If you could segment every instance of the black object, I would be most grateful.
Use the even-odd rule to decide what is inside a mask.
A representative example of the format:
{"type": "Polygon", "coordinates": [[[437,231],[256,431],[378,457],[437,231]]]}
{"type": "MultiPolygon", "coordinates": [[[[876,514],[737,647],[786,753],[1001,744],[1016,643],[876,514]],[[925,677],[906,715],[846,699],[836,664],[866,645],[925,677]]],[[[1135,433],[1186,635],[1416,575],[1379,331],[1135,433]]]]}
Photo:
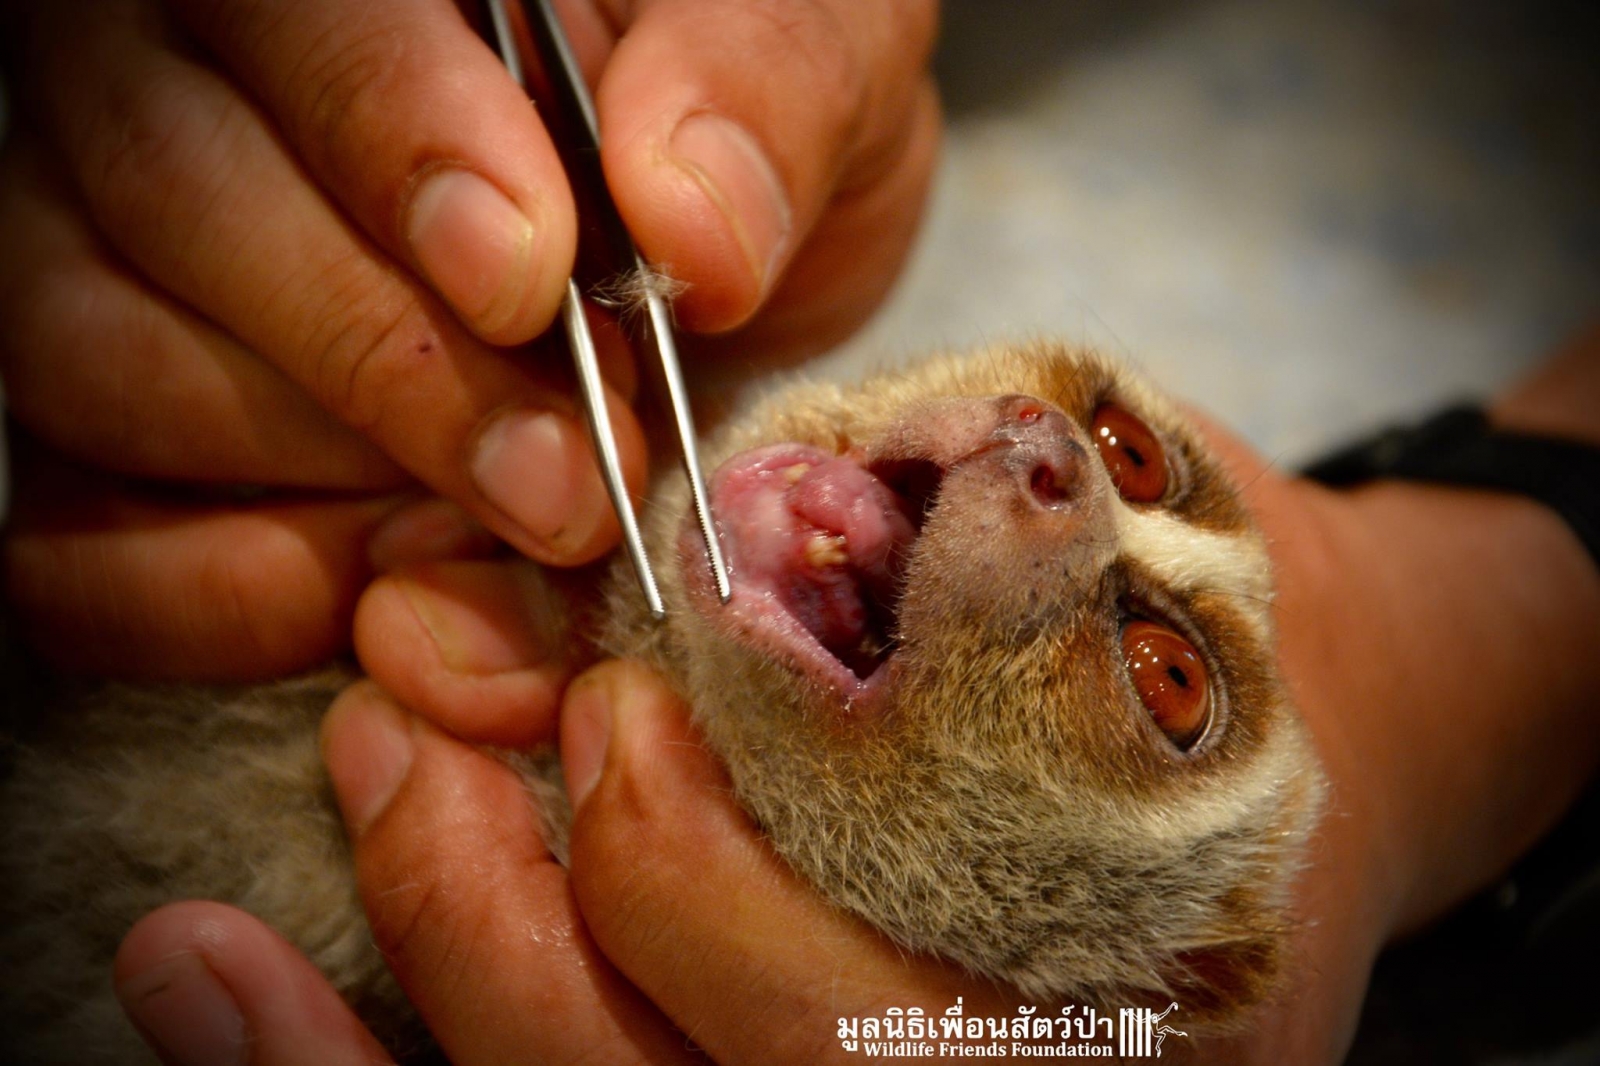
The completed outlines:
{"type": "Polygon", "coordinates": [[[1382,478],[1423,481],[1517,493],[1533,498],[1559,513],[1600,566],[1600,448],[1570,440],[1505,431],[1492,426],[1480,407],[1465,405],[1453,407],[1414,427],[1390,429],[1310,465],[1304,475],[1336,487],[1382,478]]]}

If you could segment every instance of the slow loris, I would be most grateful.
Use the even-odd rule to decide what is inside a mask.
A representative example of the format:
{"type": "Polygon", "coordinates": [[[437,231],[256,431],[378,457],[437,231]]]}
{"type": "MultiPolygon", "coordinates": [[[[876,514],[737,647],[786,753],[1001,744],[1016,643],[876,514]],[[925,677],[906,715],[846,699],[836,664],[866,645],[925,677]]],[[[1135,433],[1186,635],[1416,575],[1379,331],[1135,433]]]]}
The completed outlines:
{"type": "MultiPolygon", "coordinates": [[[[1322,773],[1275,669],[1268,556],[1236,491],[1176,407],[1124,368],[1056,344],[1032,344],[935,359],[849,387],[802,385],[776,394],[709,442],[712,497],[735,585],[730,604],[717,602],[681,479],[660,486],[647,534],[670,610],[664,624],[650,621],[624,569],[615,572],[597,642],[608,651],[654,661],[689,699],[706,742],[727,765],[738,797],[786,861],[829,899],[915,951],[934,953],[1034,997],[1105,1003],[1175,997],[1191,1020],[1225,1025],[1270,988],[1284,948],[1288,889],[1321,803],[1322,773]]],[[[223,898],[257,914],[303,948],[383,1034],[405,1042],[408,1014],[369,937],[315,741],[318,719],[340,681],[330,675],[232,693],[111,688],[44,716],[11,756],[0,799],[0,935],[6,972],[0,1022],[31,1061],[123,1061],[134,1038],[112,1000],[107,973],[118,940],[140,914],[177,897],[223,898]]]]}

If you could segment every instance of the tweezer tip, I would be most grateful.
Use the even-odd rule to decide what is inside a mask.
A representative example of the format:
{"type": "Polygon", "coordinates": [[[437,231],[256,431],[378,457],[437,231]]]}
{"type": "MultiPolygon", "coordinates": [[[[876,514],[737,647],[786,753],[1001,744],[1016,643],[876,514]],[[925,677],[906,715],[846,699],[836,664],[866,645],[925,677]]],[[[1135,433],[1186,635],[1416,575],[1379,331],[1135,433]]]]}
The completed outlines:
{"type": "Polygon", "coordinates": [[[732,593],[731,580],[721,548],[720,539],[710,507],[709,500],[705,499],[703,481],[697,469],[690,472],[692,491],[695,497],[702,529],[707,545],[707,558],[720,603],[725,605],[730,602],[732,593]]]}

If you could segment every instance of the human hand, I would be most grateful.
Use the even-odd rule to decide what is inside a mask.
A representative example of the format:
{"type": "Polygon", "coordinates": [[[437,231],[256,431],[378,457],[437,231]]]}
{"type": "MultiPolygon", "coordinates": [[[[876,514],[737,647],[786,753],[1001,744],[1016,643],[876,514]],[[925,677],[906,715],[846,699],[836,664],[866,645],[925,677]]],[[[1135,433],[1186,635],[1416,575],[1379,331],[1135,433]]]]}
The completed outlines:
{"type": "MultiPolygon", "coordinates": [[[[304,668],[345,646],[353,601],[375,564],[484,554],[488,530],[528,556],[565,566],[601,555],[617,535],[559,360],[542,348],[517,356],[492,348],[529,341],[551,322],[573,254],[572,198],[534,109],[449,2],[387,4],[107,0],[68,7],[11,2],[2,13],[17,123],[0,166],[0,218],[12,250],[0,272],[0,363],[15,421],[27,431],[6,566],[8,589],[38,647],[68,665],[145,677],[241,678],[304,668]],[[275,492],[244,507],[227,491],[174,498],[151,485],[268,486],[275,492]],[[421,484],[456,504],[399,510],[421,484]]],[[[690,286],[677,306],[682,324],[750,352],[813,351],[852,329],[881,297],[903,257],[920,210],[937,139],[937,107],[926,71],[933,5],[781,4],[655,0],[637,5],[566,3],[562,14],[596,90],[612,192],[644,252],[690,286]]],[[[614,409],[631,484],[642,482],[645,452],[635,420],[614,409]]],[[[615,408],[627,397],[628,369],[615,365],[615,408]]]]}

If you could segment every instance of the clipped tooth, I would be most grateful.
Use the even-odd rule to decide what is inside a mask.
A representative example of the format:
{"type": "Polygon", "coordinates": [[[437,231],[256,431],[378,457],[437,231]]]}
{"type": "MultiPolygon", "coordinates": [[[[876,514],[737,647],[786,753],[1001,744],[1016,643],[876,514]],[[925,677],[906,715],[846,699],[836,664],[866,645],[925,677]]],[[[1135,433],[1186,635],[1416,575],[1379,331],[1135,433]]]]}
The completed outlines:
{"type": "Polygon", "coordinates": [[[804,548],[804,556],[808,564],[817,569],[821,569],[831,566],[841,566],[847,562],[846,539],[841,535],[817,534],[806,541],[804,548]]]}
{"type": "Polygon", "coordinates": [[[783,469],[782,473],[785,480],[788,484],[793,485],[811,469],[811,463],[800,462],[783,469]]]}

